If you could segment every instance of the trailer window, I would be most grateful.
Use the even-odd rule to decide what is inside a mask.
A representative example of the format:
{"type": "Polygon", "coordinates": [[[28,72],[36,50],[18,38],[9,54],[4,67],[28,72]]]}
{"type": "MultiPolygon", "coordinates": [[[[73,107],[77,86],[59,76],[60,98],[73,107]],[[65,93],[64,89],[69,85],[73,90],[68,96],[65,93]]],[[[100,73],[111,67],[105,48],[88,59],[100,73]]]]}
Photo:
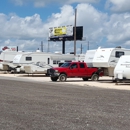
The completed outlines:
{"type": "Polygon", "coordinates": [[[57,64],[61,61],[54,60],[53,63],[53,64],[57,64]]]}
{"type": "Polygon", "coordinates": [[[85,67],[84,63],[80,63],[79,66],[80,64],[80,68],[85,68],[85,67]]]}
{"type": "Polygon", "coordinates": [[[124,55],[124,52],[121,52],[117,51],[116,53],[116,57],[119,58],[123,55],[124,55]]]}
{"type": "Polygon", "coordinates": [[[26,57],[26,61],[32,61],[32,57],[26,57]]]}

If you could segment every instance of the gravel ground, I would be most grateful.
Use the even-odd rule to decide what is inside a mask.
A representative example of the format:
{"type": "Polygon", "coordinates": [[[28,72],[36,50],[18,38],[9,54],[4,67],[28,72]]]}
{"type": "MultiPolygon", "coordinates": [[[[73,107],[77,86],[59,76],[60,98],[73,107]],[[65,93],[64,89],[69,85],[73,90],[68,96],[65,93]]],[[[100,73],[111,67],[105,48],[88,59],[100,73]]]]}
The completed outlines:
{"type": "Polygon", "coordinates": [[[92,87],[78,86],[69,84],[55,83],[57,82],[52,83],[32,82],[2,79],[0,79],[0,130],[130,130],[130,90],[123,90],[107,89],[92,87]]]}

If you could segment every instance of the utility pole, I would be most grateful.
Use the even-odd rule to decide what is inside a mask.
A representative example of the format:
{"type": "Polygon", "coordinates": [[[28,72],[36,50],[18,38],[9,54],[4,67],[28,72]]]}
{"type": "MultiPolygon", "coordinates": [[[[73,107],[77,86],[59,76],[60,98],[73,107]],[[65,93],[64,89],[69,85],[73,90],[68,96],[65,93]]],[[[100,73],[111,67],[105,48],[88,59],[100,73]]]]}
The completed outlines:
{"type": "Polygon", "coordinates": [[[48,41],[48,53],[49,51],[49,39],[48,41]]]}
{"type": "Polygon", "coordinates": [[[77,13],[77,9],[75,9],[75,17],[74,30],[74,55],[76,55],[76,25],[77,13]]]}
{"type": "Polygon", "coordinates": [[[41,41],[41,52],[43,52],[43,41],[41,41]]]}
{"type": "Polygon", "coordinates": [[[83,47],[82,49],[82,43],[81,46],[81,53],[82,55],[82,51],[83,47]]]}
{"type": "Polygon", "coordinates": [[[89,49],[89,40],[88,42],[88,51],[89,49]]]}

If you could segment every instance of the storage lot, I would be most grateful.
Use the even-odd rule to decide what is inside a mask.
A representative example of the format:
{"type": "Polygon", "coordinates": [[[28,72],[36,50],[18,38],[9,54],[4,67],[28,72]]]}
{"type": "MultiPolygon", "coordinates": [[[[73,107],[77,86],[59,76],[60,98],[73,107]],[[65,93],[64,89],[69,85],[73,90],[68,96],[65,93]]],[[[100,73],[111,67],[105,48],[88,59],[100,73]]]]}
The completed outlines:
{"type": "MultiPolygon", "coordinates": [[[[105,77],[100,77],[99,80],[100,81],[94,82],[90,80],[88,81],[83,81],[82,78],[68,78],[66,82],[63,83],[68,84],[73,84],[83,86],[87,86],[85,87],[90,86],[103,88],[110,89],[115,89],[126,90],[130,90],[130,82],[124,83],[119,83],[117,86],[113,81],[112,83],[112,79],[111,77],[103,76],[105,77]]],[[[50,79],[50,77],[46,77],[45,75],[37,74],[27,76],[29,75],[27,74],[0,74],[0,76],[5,77],[14,77],[19,79],[23,79],[24,81],[24,79],[29,80],[43,82],[53,82],[50,79]]]]}
{"type": "Polygon", "coordinates": [[[0,130],[130,130],[130,91],[126,90],[109,89],[105,89],[96,87],[84,86],[70,85],[73,83],[81,85],[84,85],[82,80],[72,80],[73,82],[69,81],[65,83],[55,82],[50,82],[50,79],[46,77],[39,77],[41,76],[33,77],[28,77],[21,75],[10,75],[10,77],[0,77],[0,130]]]}

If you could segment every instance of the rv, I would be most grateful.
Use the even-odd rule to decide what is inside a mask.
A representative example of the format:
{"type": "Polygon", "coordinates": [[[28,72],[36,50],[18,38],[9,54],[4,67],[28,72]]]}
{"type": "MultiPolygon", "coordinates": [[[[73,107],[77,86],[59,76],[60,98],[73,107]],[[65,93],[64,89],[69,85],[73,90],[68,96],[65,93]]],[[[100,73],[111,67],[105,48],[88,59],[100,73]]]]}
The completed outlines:
{"type": "Polygon", "coordinates": [[[39,73],[40,73],[40,68],[41,70],[42,71],[43,71],[43,67],[39,67],[38,69],[37,63],[39,63],[37,62],[47,64],[51,66],[56,67],[60,66],[62,64],[67,61],[73,61],[75,60],[75,56],[72,54],[66,54],[56,53],[52,53],[36,52],[30,52],[32,53],[23,54],[19,54],[15,56],[13,60],[13,64],[17,67],[17,70],[20,66],[20,71],[24,71],[28,73],[33,73],[31,72],[37,73],[35,72],[39,73]],[[39,72],[38,71],[39,69],[39,72]]]}
{"type": "Polygon", "coordinates": [[[87,50],[86,54],[85,55],[84,62],[86,62],[88,67],[93,67],[93,59],[95,55],[96,50],[87,50]]]}
{"type": "Polygon", "coordinates": [[[26,53],[24,52],[10,51],[3,51],[2,53],[1,51],[0,58],[0,70],[5,71],[10,71],[15,68],[15,67],[12,62],[13,62],[13,58],[16,56],[14,55],[26,53]]]}
{"type": "Polygon", "coordinates": [[[30,65],[25,65],[24,68],[25,73],[30,74],[46,74],[47,73],[47,69],[53,68],[52,67],[52,66],[43,62],[35,62],[37,63],[28,64],[30,65]]]}
{"type": "Polygon", "coordinates": [[[76,55],[75,56],[75,61],[79,61],[83,62],[85,58],[85,54],[78,54],[76,55]]]}
{"type": "Polygon", "coordinates": [[[123,55],[125,56],[121,56],[114,70],[114,78],[116,81],[129,80],[130,80],[130,55],[123,55]]]}
{"type": "Polygon", "coordinates": [[[130,55],[130,49],[120,48],[122,47],[110,48],[101,48],[99,47],[96,51],[94,57],[92,61],[93,67],[95,67],[102,68],[104,72],[104,76],[107,76],[114,77],[114,69],[119,59],[122,55],[130,55]]]}

